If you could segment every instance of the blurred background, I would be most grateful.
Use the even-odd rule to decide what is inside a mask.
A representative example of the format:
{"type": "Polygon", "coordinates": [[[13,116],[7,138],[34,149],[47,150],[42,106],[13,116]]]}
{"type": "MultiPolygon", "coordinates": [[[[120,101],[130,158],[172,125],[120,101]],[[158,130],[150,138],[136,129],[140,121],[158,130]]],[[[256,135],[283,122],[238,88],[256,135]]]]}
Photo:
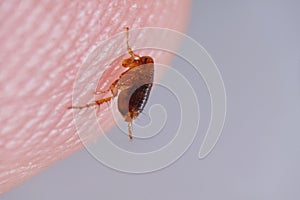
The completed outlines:
{"type": "MultiPolygon", "coordinates": [[[[191,82],[200,100],[201,119],[199,132],[194,142],[187,152],[171,166],[156,172],[138,175],[122,173],[111,169],[101,164],[96,160],[84,149],[61,161],[12,190],[4,194],[0,199],[42,199],[46,200],[61,199],[194,199],[270,199],[274,200],[289,199],[300,199],[299,187],[300,183],[300,108],[299,104],[300,100],[300,2],[295,0],[285,1],[221,1],[213,0],[209,1],[195,0],[192,5],[191,16],[187,31],[187,34],[203,46],[210,54],[220,70],[225,84],[227,95],[227,116],[225,126],[220,140],[210,155],[202,160],[198,160],[198,151],[210,118],[210,101],[206,86],[201,77],[197,77],[192,70],[186,70],[188,64],[179,58],[175,58],[172,66],[184,74],[191,82]]],[[[162,94],[161,88],[157,88],[152,94],[146,110],[154,103],[171,104],[162,94]]],[[[174,100],[175,108],[166,108],[169,116],[174,116],[175,121],[178,111],[174,100]]],[[[168,118],[167,128],[176,123],[172,119],[168,118]]],[[[147,123],[147,117],[143,116],[139,123],[147,123]]],[[[142,145],[136,145],[137,150],[142,145]]],[[[118,138],[117,133],[112,136],[118,138]]]]}

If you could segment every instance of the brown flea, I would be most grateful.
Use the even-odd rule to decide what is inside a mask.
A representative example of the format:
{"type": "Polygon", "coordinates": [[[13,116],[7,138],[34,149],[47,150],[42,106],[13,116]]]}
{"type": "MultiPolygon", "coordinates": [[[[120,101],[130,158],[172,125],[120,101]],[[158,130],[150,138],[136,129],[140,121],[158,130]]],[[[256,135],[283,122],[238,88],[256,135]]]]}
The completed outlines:
{"type": "Polygon", "coordinates": [[[105,102],[109,102],[113,98],[118,96],[118,108],[124,119],[128,124],[128,130],[130,139],[132,139],[132,132],[131,127],[133,120],[137,118],[138,116],[143,110],[148,100],[151,89],[152,88],[154,72],[154,62],[152,57],[148,56],[142,56],[135,54],[131,48],[130,48],[128,40],[129,36],[129,28],[125,26],[126,32],[126,38],[127,52],[129,53],[130,57],[123,60],[122,62],[122,66],[128,68],[127,70],[120,75],[118,79],[113,82],[107,90],[101,91],[96,91],[95,94],[100,94],[104,93],[111,92],[112,96],[97,100],[88,104],[80,106],[71,106],[67,109],[80,109],[103,104],[105,102]],[[119,89],[120,91],[119,96],[118,93],[119,89]]]}

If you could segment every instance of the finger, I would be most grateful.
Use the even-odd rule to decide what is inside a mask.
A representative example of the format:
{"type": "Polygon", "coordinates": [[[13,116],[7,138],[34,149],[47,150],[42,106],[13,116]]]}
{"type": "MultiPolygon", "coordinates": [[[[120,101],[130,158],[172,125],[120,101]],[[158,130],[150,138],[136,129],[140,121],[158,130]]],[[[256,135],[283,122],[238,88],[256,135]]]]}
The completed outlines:
{"type": "MultiPolygon", "coordinates": [[[[10,189],[61,159],[82,147],[81,143],[72,124],[72,113],[66,109],[71,103],[72,88],[78,68],[82,65],[83,61],[97,44],[122,30],[122,26],[137,27],[152,26],[176,29],[182,31],[185,27],[187,21],[189,2],[168,0],[162,1],[127,1],[121,0],[100,2],[95,0],[84,2],[79,0],[53,1],[48,2],[29,0],[20,2],[16,0],[3,1],[0,6],[0,86],[1,96],[0,101],[1,105],[0,116],[0,194],[10,189]]],[[[114,124],[109,121],[103,125],[106,130],[114,124]]]]}

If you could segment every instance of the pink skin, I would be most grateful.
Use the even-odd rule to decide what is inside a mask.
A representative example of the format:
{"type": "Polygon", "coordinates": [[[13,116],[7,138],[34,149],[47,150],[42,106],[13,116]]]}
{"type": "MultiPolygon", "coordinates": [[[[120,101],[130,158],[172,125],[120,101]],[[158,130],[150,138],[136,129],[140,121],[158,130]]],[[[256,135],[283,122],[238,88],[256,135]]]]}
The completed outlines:
{"type": "MultiPolygon", "coordinates": [[[[74,126],[72,112],[66,109],[72,100],[72,90],[76,74],[83,61],[97,44],[115,34],[125,30],[122,28],[126,25],[131,28],[146,27],[161,27],[184,31],[188,18],[190,1],[163,0],[147,1],[149,0],[131,1],[118,0],[112,1],[100,1],[92,0],[87,2],[79,0],[65,1],[48,1],[48,2],[32,0],[21,1],[17,0],[0,2],[0,82],[1,94],[0,101],[1,105],[0,116],[0,194],[11,189],[49,166],[55,162],[64,158],[82,147],[81,143],[74,126]]],[[[112,127],[112,123],[105,123],[104,128],[112,127]]],[[[106,76],[110,76],[109,72],[106,76]]]]}

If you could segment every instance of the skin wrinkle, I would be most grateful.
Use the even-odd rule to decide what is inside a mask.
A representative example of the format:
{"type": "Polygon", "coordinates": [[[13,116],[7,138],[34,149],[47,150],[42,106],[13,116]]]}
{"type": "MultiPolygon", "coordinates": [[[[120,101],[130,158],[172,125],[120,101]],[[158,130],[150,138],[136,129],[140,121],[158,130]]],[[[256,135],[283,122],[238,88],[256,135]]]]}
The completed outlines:
{"type": "MultiPolygon", "coordinates": [[[[19,86],[20,85],[28,85],[30,84],[25,84],[29,81],[26,79],[16,77],[18,76],[23,77],[25,72],[26,75],[26,71],[27,69],[27,73],[30,74],[35,70],[34,68],[30,68],[31,71],[28,73],[28,67],[33,66],[32,63],[28,64],[29,60],[25,58],[31,57],[32,58],[36,57],[36,53],[35,55],[31,55],[32,53],[31,51],[27,51],[27,54],[22,52],[16,52],[15,54],[20,55],[21,55],[19,58],[19,63],[16,63],[15,66],[11,66],[13,67],[22,66],[26,65],[20,69],[16,71],[12,71],[11,78],[15,78],[17,80],[21,80],[21,82],[15,82],[15,85],[11,86],[11,87],[15,88],[19,86]]],[[[54,23],[56,18],[57,20],[59,17],[58,12],[64,8],[63,4],[58,11],[52,14],[55,16],[57,16],[52,22],[54,23]]],[[[23,95],[30,92],[32,91],[26,91],[26,87],[24,90],[24,88],[20,91],[20,95],[23,95]]],[[[35,41],[36,34],[33,34],[36,32],[33,32],[29,38],[30,39],[33,41],[35,41]]],[[[56,44],[52,44],[52,49],[49,49],[48,52],[53,52],[54,48],[55,48],[56,44]]],[[[37,82],[42,82],[43,78],[41,77],[35,77],[40,79],[39,81],[35,79],[33,81],[35,80],[37,82]]],[[[22,51],[23,48],[16,48],[20,51],[21,50],[22,51]]],[[[45,36],[45,40],[47,36],[49,33],[45,36]]],[[[41,63],[43,60],[39,59],[41,63]]],[[[34,47],[38,49],[40,48],[38,47],[34,47]]],[[[46,55],[41,55],[42,57],[46,55]]],[[[39,19],[41,17],[40,15],[39,19]]],[[[12,91],[14,90],[9,90],[12,91]]]]}
{"type": "MultiPolygon", "coordinates": [[[[0,38],[1,43],[0,50],[0,65],[1,73],[0,77],[1,103],[4,107],[0,112],[0,142],[0,194],[10,189],[38,172],[82,147],[74,125],[72,113],[65,108],[71,104],[73,83],[76,77],[76,73],[86,59],[100,42],[107,39],[113,35],[122,31],[125,25],[132,28],[155,26],[183,30],[187,19],[189,1],[179,1],[175,5],[173,0],[166,0],[159,3],[147,1],[126,1],[120,0],[100,2],[92,0],[88,3],[78,3],[82,1],[23,1],[19,6],[18,1],[6,1],[0,5],[0,19],[7,19],[0,22],[1,33],[0,38]],[[24,48],[24,44],[30,45],[24,48]]],[[[102,66],[102,70],[108,69],[102,81],[108,84],[116,78],[118,73],[123,70],[121,66],[102,66]]],[[[101,124],[105,124],[106,130],[113,125],[113,121],[107,116],[108,108],[103,106],[103,112],[99,113],[101,124]]],[[[114,45],[104,50],[109,58],[110,52],[117,51],[120,46],[125,47],[122,40],[120,44],[114,45]]],[[[155,52],[150,52],[158,61],[162,54],[155,52]]],[[[88,76],[81,81],[83,85],[89,81],[88,76]]],[[[99,71],[100,77],[103,71],[99,71]]]]}
{"type": "MultiPolygon", "coordinates": [[[[63,24],[59,26],[56,26],[56,28],[52,28],[52,26],[48,26],[51,28],[47,35],[44,35],[47,39],[51,41],[51,45],[48,46],[49,49],[44,50],[44,54],[40,56],[45,56],[46,53],[52,52],[56,52],[57,55],[60,55],[60,51],[55,50],[57,49],[60,50],[59,45],[61,42],[60,40],[56,39],[55,40],[55,35],[60,35],[54,32],[57,30],[58,30],[63,33],[67,30],[68,30],[71,23],[68,23],[64,26],[63,20],[59,20],[61,19],[60,14],[64,13],[69,7],[67,5],[67,7],[63,5],[61,7],[58,3],[58,5],[57,13],[51,14],[54,16],[56,16],[56,18],[49,17],[49,20],[53,23],[60,21],[59,22],[58,24],[63,24]],[[53,44],[54,40],[57,43],[53,44]],[[49,37],[50,34],[50,39],[49,37]],[[57,47],[58,45],[58,49],[57,47]]],[[[44,44],[40,41],[41,47],[39,45],[39,49],[40,48],[46,45],[48,43],[44,44]]],[[[51,68],[48,68],[47,74],[51,72],[51,68]]],[[[40,60],[40,63],[37,64],[41,65],[43,64],[43,60],[40,60]]],[[[42,42],[43,38],[40,38],[40,39],[42,42]]],[[[51,60],[51,55],[50,58],[51,60]]],[[[70,4],[69,6],[71,6],[70,4]]],[[[53,57],[55,57],[54,55],[53,57]]],[[[45,42],[45,39],[44,40],[45,42]]]]}
{"type": "MultiPolygon", "coordinates": [[[[8,28],[12,27],[10,28],[16,27],[13,25],[15,25],[20,17],[20,15],[23,16],[25,15],[25,12],[20,9],[19,6],[17,8],[20,12],[17,13],[13,16],[9,15],[11,14],[11,10],[15,9],[13,4],[10,1],[11,7],[7,7],[11,9],[9,10],[6,10],[8,11],[1,16],[3,16],[2,19],[7,19],[5,20],[1,20],[2,26],[4,30],[7,30],[7,32],[3,32],[5,36],[5,33],[10,33],[13,31],[8,28]]],[[[20,5],[20,3],[18,2],[14,2],[16,3],[15,5],[20,5]]],[[[23,9],[26,8],[23,4],[23,9]]],[[[7,9],[2,9],[5,10],[7,9]]],[[[1,42],[1,37],[0,40],[1,42]]],[[[6,3],[8,3],[7,1],[6,3]]]]}

